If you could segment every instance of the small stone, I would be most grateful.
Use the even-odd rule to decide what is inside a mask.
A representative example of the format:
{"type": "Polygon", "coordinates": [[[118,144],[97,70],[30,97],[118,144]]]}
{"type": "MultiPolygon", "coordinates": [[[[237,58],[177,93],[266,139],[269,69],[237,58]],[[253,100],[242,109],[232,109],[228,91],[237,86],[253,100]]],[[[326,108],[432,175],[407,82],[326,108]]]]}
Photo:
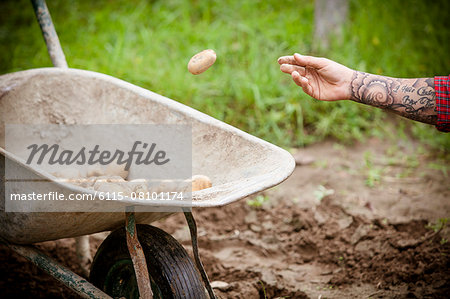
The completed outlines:
{"type": "Polygon", "coordinates": [[[321,225],[322,225],[329,219],[327,215],[325,215],[320,212],[316,211],[314,214],[314,218],[320,226],[321,225]]]}
{"type": "Polygon", "coordinates": [[[244,220],[246,224],[258,223],[258,221],[256,211],[252,211],[254,210],[250,211],[245,217],[244,220]]]}
{"type": "Polygon", "coordinates": [[[278,282],[275,274],[272,270],[266,269],[261,269],[261,281],[268,287],[274,287],[278,285],[278,282]]]}
{"type": "Polygon", "coordinates": [[[218,289],[225,292],[231,289],[232,287],[229,283],[222,281],[214,281],[210,283],[210,284],[213,289],[218,289]]]}
{"type": "Polygon", "coordinates": [[[255,232],[259,232],[263,229],[259,226],[254,224],[251,224],[250,227],[251,230],[255,232]]]}
{"type": "Polygon", "coordinates": [[[190,233],[187,225],[176,230],[172,235],[173,237],[181,243],[190,241],[190,233]]]}
{"type": "Polygon", "coordinates": [[[351,244],[354,245],[360,241],[370,230],[370,227],[367,225],[360,225],[355,231],[353,235],[351,237],[351,244]]]}
{"type": "Polygon", "coordinates": [[[262,228],[263,226],[264,230],[270,230],[274,228],[274,224],[270,221],[266,221],[262,223],[262,228]]]}
{"type": "Polygon", "coordinates": [[[315,158],[311,156],[307,155],[306,155],[303,153],[300,152],[296,154],[295,153],[294,158],[297,166],[298,165],[308,165],[313,163],[314,161],[315,163],[315,158]]]}
{"type": "Polygon", "coordinates": [[[333,274],[337,274],[341,272],[342,272],[342,268],[338,268],[334,270],[333,273],[333,274]]]}
{"type": "Polygon", "coordinates": [[[344,217],[340,219],[337,221],[338,227],[342,230],[348,228],[353,222],[353,217],[351,216],[347,216],[349,217],[344,217]]]}

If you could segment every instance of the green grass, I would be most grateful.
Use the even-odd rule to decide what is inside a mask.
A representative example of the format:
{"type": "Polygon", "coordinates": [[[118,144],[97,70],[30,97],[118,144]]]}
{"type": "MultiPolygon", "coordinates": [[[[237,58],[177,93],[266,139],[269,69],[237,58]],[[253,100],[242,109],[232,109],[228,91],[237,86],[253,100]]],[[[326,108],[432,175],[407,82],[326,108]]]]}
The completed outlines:
{"type": "MultiPolygon", "coordinates": [[[[386,136],[413,135],[421,141],[441,150],[450,149],[450,138],[431,127],[396,118],[387,122],[391,117],[377,109],[350,102],[328,103],[316,101],[307,96],[284,74],[280,72],[276,58],[296,52],[325,56],[360,70],[384,75],[404,77],[426,77],[448,74],[450,70],[449,21],[450,2],[445,0],[433,1],[401,1],[351,0],[349,21],[341,38],[334,40],[327,51],[317,51],[312,37],[314,8],[314,1],[239,1],[235,0],[219,1],[48,1],[47,2],[70,67],[106,73],[159,93],[188,105],[262,138],[282,146],[300,146],[329,137],[345,142],[364,139],[369,136],[386,136]],[[210,70],[198,76],[189,74],[185,66],[192,55],[206,48],[214,48],[219,58],[210,70]]],[[[0,74],[32,68],[52,66],[30,3],[24,0],[0,3],[0,74]]]]}

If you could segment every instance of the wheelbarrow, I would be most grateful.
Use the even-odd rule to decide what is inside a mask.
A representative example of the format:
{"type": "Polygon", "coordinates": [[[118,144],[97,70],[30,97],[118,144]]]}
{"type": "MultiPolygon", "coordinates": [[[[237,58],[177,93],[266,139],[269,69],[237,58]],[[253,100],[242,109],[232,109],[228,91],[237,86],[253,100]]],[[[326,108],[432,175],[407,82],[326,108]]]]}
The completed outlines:
{"type": "MultiPolygon", "coordinates": [[[[167,233],[148,224],[171,214],[170,212],[156,212],[134,213],[132,209],[124,210],[122,214],[110,212],[78,212],[68,213],[54,212],[10,213],[5,211],[5,186],[9,183],[5,178],[5,164],[12,165],[23,173],[50,182],[48,190],[58,190],[63,193],[89,193],[89,190],[60,182],[38,167],[27,165],[17,159],[15,154],[6,150],[4,144],[0,144],[0,168],[2,172],[0,191],[2,198],[0,209],[0,238],[3,243],[25,257],[82,296],[88,298],[124,297],[129,298],[204,298],[206,288],[210,297],[214,295],[198,255],[196,224],[190,209],[198,207],[215,207],[228,204],[281,183],[291,174],[295,166],[294,159],[287,151],[168,98],[105,74],[68,68],[48,11],[44,1],[32,1],[52,60],[56,67],[27,70],[0,76],[0,143],[5,141],[5,126],[10,123],[21,124],[48,124],[57,123],[96,124],[189,124],[192,128],[192,172],[208,175],[214,185],[210,188],[192,192],[193,199],[188,208],[178,201],[169,203],[183,209],[190,229],[193,248],[194,263],[179,243],[167,233]],[[40,252],[30,244],[56,239],[83,236],[104,231],[112,231],[99,248],[92,264],[89,282],[40,252]]],[[[30,193],[36,186],[32,183],[20,185],[30,193]]]]}

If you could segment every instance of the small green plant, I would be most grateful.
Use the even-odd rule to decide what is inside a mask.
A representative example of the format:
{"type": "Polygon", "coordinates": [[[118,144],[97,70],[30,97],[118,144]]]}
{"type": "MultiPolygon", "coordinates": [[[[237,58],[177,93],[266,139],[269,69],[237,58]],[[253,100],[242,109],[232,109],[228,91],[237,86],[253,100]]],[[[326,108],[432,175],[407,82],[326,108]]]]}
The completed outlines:
{"type": "Polygon", "coordinates": [[[448,241],[448,239],[444,238],[442,238],[440,242],[441,245],[443,245],[447,243],[448,241]]]}
{"type": "Polygon", "coordinates": [[[410,155],[406,157],[406,166],[409,168],[417,168],[420,164],[418,157],[414,154],[415,155],[410,155]]]}
{"type": "Polygon", "coordinates": [[[268,202],[269,198],[268,196],[263,195],[259,195],[252,199],[248,199],[246,204],[252,207],[261,207],[264,203],[268,202]]]}
{"type": "Polygon", "coordinates": [[[328,164],[328,161],[326,160],[318,160],[314,162],[313,165],[314,166],[317,168],[327,168],[328,164]]]}
{"type": "Polygon", "coordinates": [[[372,188],[373,187],[380,182],[382,170],[380,169],[370,169],[367,174],[366,183],[367,186],[372,188]]]}
{"type": "Polygon", "coordinates": [[[382,174],[384,170],[382,168],[374,166],[372,154],[370,151],[366,151],[364,155],[364,159],[366,168],[366,177],[365,184],[369,187],[373,187],[380,182],[382,174]]]}
{"type": "Polygon", "coordinates": [[[386,150],[386,155],[391,158],[396,158],[399,152],[399,147],[395,144],[391,146],[386,150]]]}
{"type": "Polygon", "coordinates": [[[328,189],[322,185],[319,185],[317,189],[314,191],[314,195],[317,200],[320,201],[327,196],[334,194],[335,191],[332,189],[328,189]]]}
{"type": "Polygon", "coordinates": [[[400,179],[403,178],[410,177],[413,172],[411,168],[407,168],[401,171],[401,172],[396,174],[396,177],[400,179]]]}
{"type": "Polygon", "coordinates": [[[428,223],[426,226],[426,228],[431,229],[435,232],[437,232],[443,229],[446,225],[449,220],[449,218],[441,218],[437,220],[436,223],[428,223]]]}
{"type": "Polygon", "coordinates": [[[264,284],[261,280],[260,280],[257,282],[261,285],[264,297],[264,299],[268,298],[267,297],[267,296],[264,284]]]}
{"type": "Polygon", "coordinates": [[[337,151],[345,152],[345,146],[339,143],[334,143],[333,145],[333,149],[337,151]]]}

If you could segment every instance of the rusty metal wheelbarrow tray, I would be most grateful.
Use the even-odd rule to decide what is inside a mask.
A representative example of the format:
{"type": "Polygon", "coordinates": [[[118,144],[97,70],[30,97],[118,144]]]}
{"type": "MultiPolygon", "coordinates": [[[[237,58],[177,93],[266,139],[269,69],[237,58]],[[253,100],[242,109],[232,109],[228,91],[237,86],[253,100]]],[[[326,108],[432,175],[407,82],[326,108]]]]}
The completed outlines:
{"type": "MultiPolygon", "coordinates": [[[[4,141],[5,123],[32,124],[60,123],[69,124],[188,124],[192,126],[192,174],[203,174],[211,178],[214,187],[193,192],[192,207],[209,207],[225,205],[278,184],[287,178],[292,172],[295,166],[293,158],[287,151],[171,99],[110,76],[90,71],[65,68],[43,68],[17,72],[0,76],[0,140],[4,141]]],[[[113,229],[123,225],[123,215],[118,213],[5,213],[3,198],[0,216],[0,236],[13,243],[26,244],[55,239],[80,236],[113,229]]],[[[5,145],[1,144],[0,151],[3,156],[1,160],[7,159],[19,169],[43,179],[53,180],[48,191],[58,191],[68,193],[80,193],[93,192],[86,189],[65,183],[59,182],[39,169],[28,166],[15,159],[15,154],[4,150],[5,145]]],[[[136,221],[143,223],[150,223],[169,214],[166,212],[136,213],[136,221]]],[[[181,207],[184,203],[175,201],[167,204],[181,207]]],[[[29,183],[30,190],[36,187],[29,183]]],[[[125,200],[121,204],[130,204],[125,200]]],[[[155,204],[150,201],[148,205],[155,204]]]]}

